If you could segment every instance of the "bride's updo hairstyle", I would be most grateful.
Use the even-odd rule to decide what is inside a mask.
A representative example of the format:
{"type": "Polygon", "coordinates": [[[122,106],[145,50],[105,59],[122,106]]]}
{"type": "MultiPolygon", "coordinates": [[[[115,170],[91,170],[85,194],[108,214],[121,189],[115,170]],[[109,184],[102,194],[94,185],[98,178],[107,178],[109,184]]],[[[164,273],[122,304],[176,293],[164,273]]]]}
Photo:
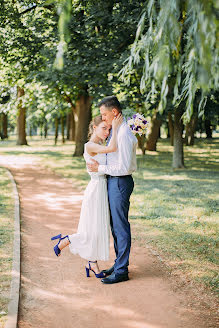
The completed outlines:
{"type": "Polygon", "coordinates": [[[94,118],[93,119],[90,123],[89,126],[88,138],[89,140],[92,135],[94,131],[94,128],[92,127],[97,126],[104,120],[102,120],[102,116],[100,115],[99,115],[94,118]]]}

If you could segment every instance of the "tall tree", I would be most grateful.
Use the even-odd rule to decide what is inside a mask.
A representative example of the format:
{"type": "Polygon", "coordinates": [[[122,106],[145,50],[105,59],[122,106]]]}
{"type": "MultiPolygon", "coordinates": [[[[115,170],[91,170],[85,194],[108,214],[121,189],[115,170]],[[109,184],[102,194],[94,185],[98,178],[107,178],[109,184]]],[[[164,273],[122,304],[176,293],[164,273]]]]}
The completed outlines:
{"type": "Polygon", "coordinates": [[[0,5],[0,31],[1,35],[0,40],[0,63],[1,67],[0,86],[10,87],[14,86],[18,86],[18,98],[22,98],[18,100],[17,123],[18,139],[16,144],[27,144],[25,131],[21,130],[25,128],[26,122],[26,106],[21,105],[24,101],[24,90],[27,83],[34,79],[33,73],[35,69],[40,69],[45,60],[44,54],[40,51],[48,33],[46,29],[42,29],[43,24],[41,23],[46,21],[46,10],[43,8],[35,10],[36,19],[33,19],[34,12],[31,8],[37,8],[30,1],[24,1],[16,2],[12,0],[7,1],[3,0],[0,5]]]}
{"type": "Polygon", "coordinates": [[[102,0],[97,2],[93,1],[80,2],[76,1],[72,3],[71,14],[69,17],[69,2],[65,0],[62,5],[59,25],[60,37],[64,41],[60,44],[61,48],[58,51],[56,57],[56,67],[64,69],[56,72],[59,89],[68,92],[72,102],[76,105],[74,112],[76,127],[75,138],[76,144],[74,156],[82,155],[83,151],[83,144],[87,138],[87,130],[91,113],[91,106],[93,101],[97,101],[102,95],[108,95],[112,93],[114,80],[116,79],[116,73],[121,67],[129,46],[134,40],[135,25],[141,11],[143,2],[128,0],[113,1],[107,2],[102,0]]]}

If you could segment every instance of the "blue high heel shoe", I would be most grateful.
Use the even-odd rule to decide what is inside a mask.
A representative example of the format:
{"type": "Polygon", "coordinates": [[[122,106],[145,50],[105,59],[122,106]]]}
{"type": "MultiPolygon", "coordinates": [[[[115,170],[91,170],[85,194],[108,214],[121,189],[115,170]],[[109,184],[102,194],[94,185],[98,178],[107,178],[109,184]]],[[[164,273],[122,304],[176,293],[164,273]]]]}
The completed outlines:
{"type": "Polygon", "coordinates": [[[95,274],[96,278],[104,278],[105,276],[106,275],[102,272],[98,273],[100,274],[95,273],[95,272],[91,267],[90,263],[97,263],[97,261],[88,261],[89,267],[88,269],[85,265],[86,272],[86,276],[89,277],[90,277],[90,271],[91,271],[95,274]]]}
{"type": "Polygon", "coordinates": [[[58,246],[61,240],[65,240],[63,239],[68,238],[69,242],[70,242],[69,236],[67,235],[63,237],[62,236],[61,234],[54,236],[50,239],[53,240],[59,239],[58,243],[54,246],[54,251],[56,255],[56,256],[60,256],[61,252],[61,251],[58,246]]]}

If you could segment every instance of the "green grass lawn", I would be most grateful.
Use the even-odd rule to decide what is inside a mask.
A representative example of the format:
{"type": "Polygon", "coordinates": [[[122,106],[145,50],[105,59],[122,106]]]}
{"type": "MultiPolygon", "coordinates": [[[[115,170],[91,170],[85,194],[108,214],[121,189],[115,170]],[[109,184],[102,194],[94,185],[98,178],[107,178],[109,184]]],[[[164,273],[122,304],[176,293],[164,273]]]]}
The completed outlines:
{"type": "Polygon", "coordinates": [[[3,327],[6,319],[7,314],[7,310],[9,299],[10,293],[11,271],[12,266],[13,246],[14,220],[14,199],[12,186],[6,170],[0,167],[0,327],[3,327]]]}
{"type": "MultiPolygon", "coordinates": [[[[169,140],[162,140],[158,143],[157,152],[147,152],[145,156],[138,154],[138,171],[134,174],[135,184],[135,189],[131,199],[130,218],[132,229],[132,238],[139,244],[143,246],[150,246],[160,254],[168,265],[173,273],[184,274],[189,279],[203,283],[212,290],[216,291],[218,284],[218,259],[216,255],[218,239],[219,170],[218,171],[219,152],[218,148],[219,138],[211,141],[197,139],[194,147],[185,147],[185,161],[186,169],[176,170],[171,170],[172,152],[173,148],[169,144],[169,140]]],[[[29,140],[29,146],[16,146],[14,139],[0,142],[0,155],[20,156],[31,159],[36,163],[40,163],[71,180],[79,187],[84,189],[89,178],[85,170],[85,164],[83,158],[72,158],[74,145],[68,141],[65,145],[59,144],[54,147],[52,139],[46,140],[35,137],[29,140]]]]}

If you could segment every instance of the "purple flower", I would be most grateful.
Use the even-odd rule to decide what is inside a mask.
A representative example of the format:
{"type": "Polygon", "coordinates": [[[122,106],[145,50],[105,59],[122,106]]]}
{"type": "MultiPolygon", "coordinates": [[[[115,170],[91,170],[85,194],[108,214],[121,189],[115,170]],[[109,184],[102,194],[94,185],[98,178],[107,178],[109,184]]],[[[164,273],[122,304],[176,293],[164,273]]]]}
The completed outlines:
{"type": "Polygon", "coordinates": [[[127,120],[130,120],[131,118],[129,116],[127,120]]]}
{"type": "Polygon", "coordinates": [[[134,120],[137,116],[135,113],[133,116],[134,120]]]}
{"type": "Polygon", "coordinates": [[[142,122],[145,124],[147,124],[147,121],[145,120],[142,122]]]}

